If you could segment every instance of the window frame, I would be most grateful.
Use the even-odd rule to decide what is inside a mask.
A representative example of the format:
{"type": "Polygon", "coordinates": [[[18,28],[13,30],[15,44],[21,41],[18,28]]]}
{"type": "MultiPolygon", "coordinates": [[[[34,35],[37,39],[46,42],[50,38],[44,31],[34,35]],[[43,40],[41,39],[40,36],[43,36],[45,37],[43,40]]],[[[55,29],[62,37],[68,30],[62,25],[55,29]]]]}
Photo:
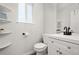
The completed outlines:
{"type": "Polygon", "coordinates": [[[25,10],[25,14],[24,12],[25,16],[25,21],[22,22],[18,20],[20,19],[19,16],[19,4],[21,4],[20,2],[18,5],[18,18],[16,22],[19,23],[28,23],[32,24],[33,22],[33,4],[32,3],[22,3],[25,4],[24,8],[25,10]],[[32,6],[31,10],[32,8],[31,13],[32,11],[31,15],[32,19],[31,17],[31,22],[28,22],[29,19],[27,19],[27,5],[30,5],[31,4],[31,8],[32,6]]]}

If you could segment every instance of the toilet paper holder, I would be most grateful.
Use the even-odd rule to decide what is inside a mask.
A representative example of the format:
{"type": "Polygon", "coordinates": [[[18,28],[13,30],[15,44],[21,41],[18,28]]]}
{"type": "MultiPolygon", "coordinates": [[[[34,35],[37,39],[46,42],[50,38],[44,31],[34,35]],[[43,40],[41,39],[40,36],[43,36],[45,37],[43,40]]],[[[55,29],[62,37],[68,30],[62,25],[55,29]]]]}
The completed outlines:
{"type": "Polygon", "coordinates": [[[22,33],[22,35],[25,35],[25,33],[22,33]]]}
{"type": "Polygon", "coordinates": [[[27,36],[30,34],[26,32],[25,34],[23,31],[22,35],[27,36]]]}

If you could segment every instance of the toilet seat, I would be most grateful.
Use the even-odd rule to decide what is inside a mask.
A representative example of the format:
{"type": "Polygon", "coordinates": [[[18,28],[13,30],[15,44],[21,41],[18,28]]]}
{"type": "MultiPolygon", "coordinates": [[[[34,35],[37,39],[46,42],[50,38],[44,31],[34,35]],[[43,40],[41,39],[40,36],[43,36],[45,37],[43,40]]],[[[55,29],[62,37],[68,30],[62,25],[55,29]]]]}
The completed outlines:
{"type": "Polygon", "coordinates": [[[47,47],[47,45],[43,43],[38,43],[34,45],[34,49],[35,51],[40,52],[44,51],[47,47]]]}
{"type": "Polygon", "coordinates": [[[47,47],[47,45],[43,43],[38,43],[33,46],[38,49],[39,49],[47,47]]]}

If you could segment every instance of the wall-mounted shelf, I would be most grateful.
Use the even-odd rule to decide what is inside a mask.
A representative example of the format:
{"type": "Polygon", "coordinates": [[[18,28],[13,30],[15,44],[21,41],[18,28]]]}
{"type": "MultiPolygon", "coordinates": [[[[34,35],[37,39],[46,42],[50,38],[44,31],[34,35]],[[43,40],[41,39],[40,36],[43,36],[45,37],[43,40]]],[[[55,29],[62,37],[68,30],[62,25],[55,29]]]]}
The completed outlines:
{"type": "Polygon", "coordinates": [[[6,34],[11,34],[11,31],[4,30],[0,30],[0,35],[3,34],[1,35],[6,34]]]}
{"type": "MultiPolygon", "coordinates": [[[[11,33],[10,31],[4,30],[2,27],[0,30],[0,49],[6,48],[7,47],[11,45],[13,43],[8,39],[7,39],[5,35],[7,35],[11,33]],[[2,37],[5,36],[5,39],[2,37]]],[[[10,23],[10,21],[8,19],[9,12],[12,11],[8,8],[7,7],[6,5],[0,5],[0,26],[1,24],[10,23]]]]}
{"type": "MultiPolygon", "coordinates": [[[[5,48],[11,45],[12,43],[10,40],[4,39],[5,40],[1,39],[0,42],[0,49],[5,48]]],[[[1,31],[0,32],[0,36],[7,34],[12,34],[10,33],[12,32],[3,30],[1,31]]]]}
{"type": "Polygon", "coordinates": [[[11,45],[12,43],[13,42],[9,42],[3,41],[4,42],[0,42],[0,49],[5,48],[11,45]]]}
{"type": "Polygon", "coordinates": [[[0,20],[0,23],[10,23],[10,21],[6,20],[0,20]]]}
{"type": "Polygon", "coordinates": [[[6,34],[10,34],[12,32],[0,32],[0,35],[6,34]]]}

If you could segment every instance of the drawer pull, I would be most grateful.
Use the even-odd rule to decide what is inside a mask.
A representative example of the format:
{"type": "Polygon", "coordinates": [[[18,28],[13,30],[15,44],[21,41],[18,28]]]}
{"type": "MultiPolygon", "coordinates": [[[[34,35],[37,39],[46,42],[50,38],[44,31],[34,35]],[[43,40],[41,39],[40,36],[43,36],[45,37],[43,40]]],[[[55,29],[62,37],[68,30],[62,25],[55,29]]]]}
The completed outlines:
{"type": "Polygon", "coordinates": [[[62,54],[62,51],[61,53],[58,49],[56,52],[60,54],[62,54]]]}
{"type": "Polygon", "coordinates": [[[71,49],[71,47],[66,47],[69,49],[71,49]]]}
{"type": "Polygon", "coordinates": [[[59,54],[62,54],[62,52],[59,52],[59,54]]]}
{"type": "Polygon", "coordinates": [[[51,41],[51,43],[54,43],[54,41],[51,41]]]}
{"type": "Polygon", "coordinates": [[[59,52],[59,50],[55,51],[58,52],[59,52]]]}

